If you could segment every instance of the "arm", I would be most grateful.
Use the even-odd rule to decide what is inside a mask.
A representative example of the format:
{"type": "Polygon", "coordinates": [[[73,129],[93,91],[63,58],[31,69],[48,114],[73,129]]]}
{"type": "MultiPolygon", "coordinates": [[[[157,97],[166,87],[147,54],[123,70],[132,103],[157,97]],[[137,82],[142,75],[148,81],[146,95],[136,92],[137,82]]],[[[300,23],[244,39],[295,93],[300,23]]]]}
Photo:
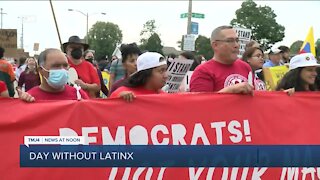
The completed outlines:
{"type": "Polygon", "coordinates": [[[131,91],[129,91],[122,87],[119,88],[111,94],[110,98],[121,98],[128,102],[132,102],[134,98],[136,98],[135,94],[131,91]]]}
{"type": "Polygon", "coordinates": [[[10,97],[8,91],[9,90],[4,90],[6,91],[2,91],[0,94],[1,97],[8,97],[9,98],[10,97]]]}
{"type": "Polygon", "coordinates": [[[14,73],[12,65],[9,63],[8,64],[8,73],[10,76],[11,82],[15,81],[16,80],[15,73],[14,73]]]}
{"type": "Polygon", "coordinates": [[[224,88],[217,92],[220,93],[227,93],[244,94],[253,94],[253,86],[251,85],[247,82],[244,82],[240,83],[230,86],[224,88]]]}
{"type": "Polygon", "coordinates": [[[80,79],[75,80],[75,83],[81,87],[81,89],[82,89],[88,92],[90,97],[92,98],[96,97],[96,92],[99,92],[100,90],[100,83],[98,75],[96,69],[91,65],[92,66],[87,66],[91,69],[89,70],[90,76],[89,74],[91,83],[87,83],[85,82],[80,79]]]}
{"type": "Polygon", "coordinates": [[[5,83],[1,81],[0,82],[0,96],[3,97],[10,97],[5,83]]]}
{"type": "Polygon", "coordinates": [[[35,100],[35,98],[28,93],[27,92],[23,92],[19,89],[17,90],[18,92],[19,99],[20,99],[26,102],[34,102],[35,100]]]}

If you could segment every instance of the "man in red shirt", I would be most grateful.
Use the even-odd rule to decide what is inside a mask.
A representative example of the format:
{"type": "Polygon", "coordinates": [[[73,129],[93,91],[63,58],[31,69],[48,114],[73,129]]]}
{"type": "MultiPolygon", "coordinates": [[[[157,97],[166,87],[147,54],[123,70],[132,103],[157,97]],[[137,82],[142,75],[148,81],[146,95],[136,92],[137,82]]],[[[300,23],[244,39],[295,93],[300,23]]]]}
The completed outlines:
{"type": "Polygon", "coordinates": [[[248,76],[251,71],[250,66],[246,63],[238,59],[237,56],[239,52],[239,40],[236,32],[232,26],[220,26],[213,31],[211,37],[211,45],[213,49],[214,53],[214,57],[210,60],[196,68],[191,78],[190,87],[190,92],[211,92],[234,93],[241,93],[248,94],[253,92],[253,86],[248,83],[248,76]]]}
{"type": "Polygon", "coordinates": [[[83,56],[84,51],[86,51],[89,47],[89,45],[81,42],[80,38],[77,36],[70,36],[69,41],[63,44],[63,48],[66,54],[67,54],[68,62],[72,68],[73,67],[77,72],[78,76],[78,80],[74,82],[81,87],[87,94],[90,98],[96,98],[96,93],[100,91],[100,80],[96,70],[92,64],[86,61],[82,58],[83,56]]]}
{"type": "Polygon", "coordinates": [[[37,100],[70,100],[89,99],[86,93],[80,89],[77,89],[68,85],[66,85],[68,81],[68,71],[69,65],[64,53],[57,49],[47,49],[39,55],[39,72],[43,78],[41,84],[31,89],[27,92],[23,92],[19,89],[18,91],[20,99],[30,102],[37,100]]]}
{"type": "Polygon", "coordinates": [[[14,97],[14,93],[15,94],[13,82],[15,81],[15,76],[12,65],[6,60],[3,58],[4,56],[5,49],[1,47],[0,48],[0,80],[5,82],[7,89],[9,93],[10,97],[14,97]]]}

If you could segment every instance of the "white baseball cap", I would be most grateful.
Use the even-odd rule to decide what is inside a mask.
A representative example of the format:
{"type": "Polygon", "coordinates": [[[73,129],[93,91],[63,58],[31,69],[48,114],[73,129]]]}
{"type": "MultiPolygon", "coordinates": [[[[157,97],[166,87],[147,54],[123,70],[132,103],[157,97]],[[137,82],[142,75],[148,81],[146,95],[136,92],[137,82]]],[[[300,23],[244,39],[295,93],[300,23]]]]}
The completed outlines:
{"type": "Polygon", "coordinates": [[[278,47],[273,46],[269,51],[268,54],[278,54],[282,52],[278,47]]]}
{"type": "Polygon", "coordinates": [[[320,64],[318,64],[316,59],[313,55],[312,53],[302,53],[304,54],[300,54],[295,56],[290,60],[289,69],[290,70],[295,69],[300,67],[317,66],[317,67],[320,66],[320,64]]]}
{"type": "Polygon", "coordinates": [[[140,71],[149,69],[161,66],[161,65],[165,65],[167,64],[166,61],[162,55],[156,52],[146,52],[142,54],[137,58],[137,71],[136,73],[140,72],[140,71]]]}

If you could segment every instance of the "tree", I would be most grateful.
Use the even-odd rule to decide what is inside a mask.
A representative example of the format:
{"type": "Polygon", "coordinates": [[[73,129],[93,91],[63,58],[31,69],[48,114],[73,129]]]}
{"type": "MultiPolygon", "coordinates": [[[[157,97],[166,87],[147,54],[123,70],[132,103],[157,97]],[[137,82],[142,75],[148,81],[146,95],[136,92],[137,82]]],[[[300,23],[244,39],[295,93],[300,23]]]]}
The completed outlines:
{"type": "Polygon", "coordinates": [[[203,55],[206,59],[210,59],[212,58],[214,53],[213,52],[210,41],[210,38],[204,37],[206,36],[199,35],[195,42],[195,47],[196,55],[203,55]]]}
{"type": "Polygon", "coordinates": [[[163,46],[161,44],[161,40],[159,35],[156,31],[157,28],[155,24],[155,20],[148,20],[143,26],[143,28],[140,34],[141,37],[140,42],[141,43],[139,47],[140,47],[141,50],[145,50],[150,51],[157,52],[162,54],[162,50],[163,46]]]}
{"type": "Polygon", "coordinates": [[[119,26],[110,22],[98,22],[93,25],[88,34],[88,41],[91,49],[95,50],[95,56],[100,60],[99,58],[103,58],[107,56],[111,56],[118,43],[121,43],[122,39],[122,32],[119,27],[119,26]]]}
{"type": "Polygon", "coordinates": [[[299,40],[295,41],[290,47],[290,54],[294,55],[298,54],[300,50],[303,43],[303,41],[299,40]]]}
{"type": "Polygon", "coordinates": [[[231,21],[231,25],[246,28],[252,30],[252,39],[258,42],[266,49],[270,48],[273,44],[279,41],[282,41],[284,37],[284,33],[285,27],[277,23],[275,19],[277,17],[273,10],[268,6],[259,6],[252,0],[245,0],[242,4],[240,9],[236,10],[236,18],[231,21]]]}
{"type": "Polygon", "coordinates": [[[161,54],[163,54],[162,50],[163,46],[161,44],[161,40],[158,34],[156,33],[155,33],[150,36],[150,37],[147,41],[145,45],[145,50],[147,50],[153,52],[157,52],[161,54]]]}
{"type": "Polygon", "coordinates": [[[156,33],[156,29],[155,20],[150,20],[146,22],[143,26],[143,28],[141,32],[140,31],[140,36],[142,37],[140,41],[141,44],[146,44],[147,40],[152,36],[152,34],[156,33]]]}

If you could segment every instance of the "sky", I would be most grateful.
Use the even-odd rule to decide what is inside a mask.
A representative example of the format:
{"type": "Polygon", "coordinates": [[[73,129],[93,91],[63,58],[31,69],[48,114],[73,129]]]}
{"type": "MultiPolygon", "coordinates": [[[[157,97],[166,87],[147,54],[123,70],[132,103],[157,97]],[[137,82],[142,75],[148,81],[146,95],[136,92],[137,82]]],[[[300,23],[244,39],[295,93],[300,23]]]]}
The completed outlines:
{"type": "MultiPolygon", "coordinates": [[[[62,43],[67,42],[69,37],[73,35],[78,35],[81,39],[86,35],[86,16],[74,11],[68,11],[68,9],[75,9],[89,14],[89,28],[97,21],[111,22],[118,25],[122,31],[123,37],[122,43],[140,42],[140,33],[145,22],[149,20],[154,19],[158,28],[157,31],[160,35],[162,41],[162,45],[174,47],[178,49],[178,42],[187,31],[187,18],[181,19],[179,14],[188,12],[188,0],[173,1],[169,0],[163,1],[94,1],[56,1],[52,1],[61,37],[62,43]],[[103,16],[101,13],[107,13],[103,16]]],[[[50,5],[49,0],[27,1],[4,1],[0,0],[0,6],[5,14],[3,17],[3,29],[18,29],[18,47],[20,47],[20,42],[22,22],[18,17],[25,17],[24,26],[24,47],[25,51],[29,51],[32,56],[33,52],[33,43],[40,43],[40,52],[46,48],[60,48],[59,41],[50,5]]],[[[320,17],[320,1],[254,1],[259,5],[266,5],[271,7],[277,16],[276,21],[285,27],[285,37],[282,41],[275,44],[290,46],[295,40],[304,40],[310,27],[313,25],[315,41],[320,37],[320,23],[318,23],[316,17],[320,17]]],[[[201,13],[205,14],[205,19],[197,19],[193,18],[192,21],[199,23],[199,34],[209,37],[213,29],[221,25],[228,25],[235,16],[235,11],[241,7],[242,1],[205,1],[193,0],[192,11],[196,13],[201,13]]]]}

